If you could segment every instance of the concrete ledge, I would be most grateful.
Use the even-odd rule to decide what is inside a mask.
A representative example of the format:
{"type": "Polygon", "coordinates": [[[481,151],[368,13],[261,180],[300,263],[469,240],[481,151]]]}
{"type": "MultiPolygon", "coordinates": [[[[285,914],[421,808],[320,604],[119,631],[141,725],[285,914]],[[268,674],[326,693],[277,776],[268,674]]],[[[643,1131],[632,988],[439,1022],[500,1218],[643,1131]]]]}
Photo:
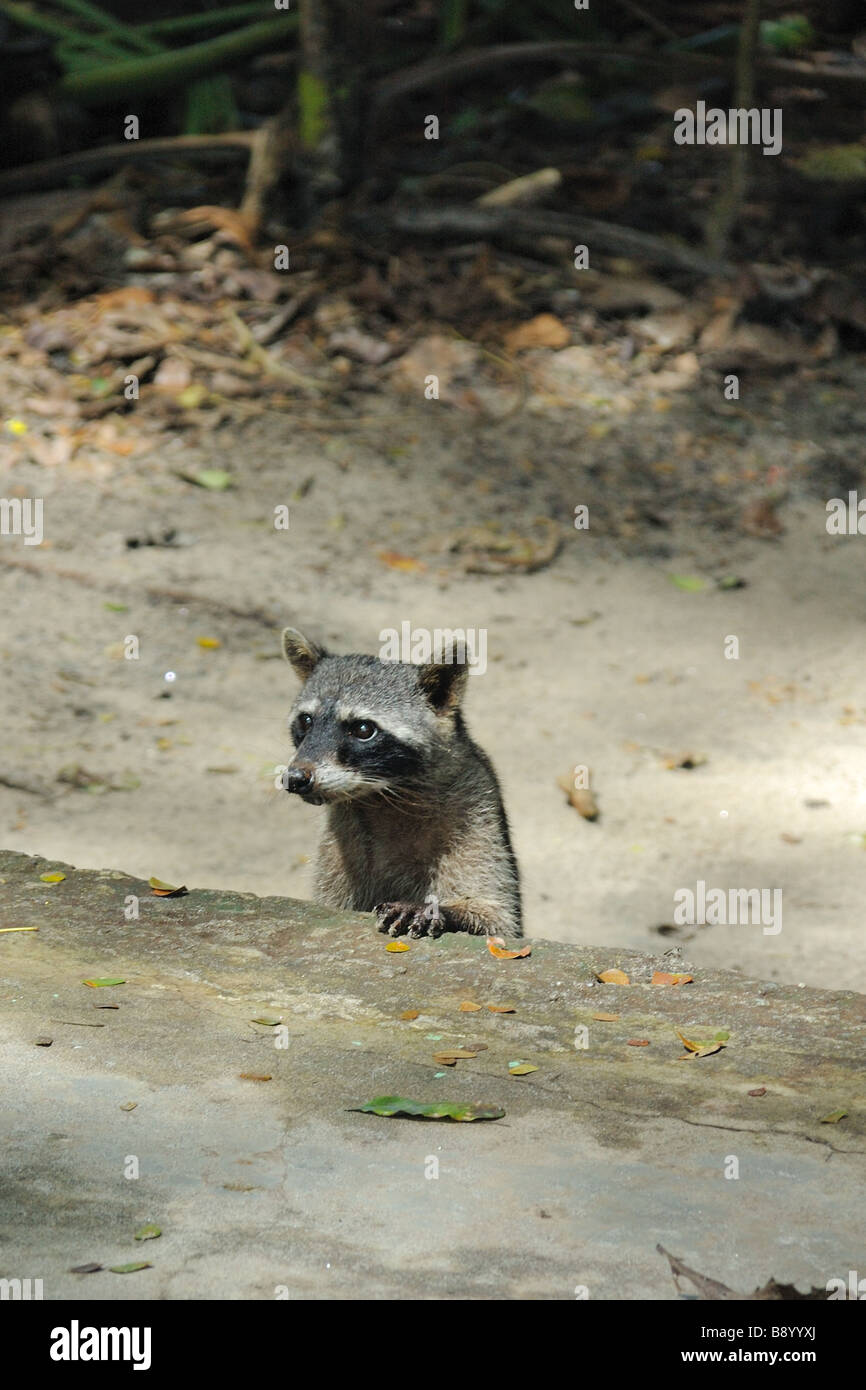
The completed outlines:
{"type": "Polygon", "coordinates": [[[675,1298],[676,1290],[658,1242],[701,1272],[747,1294],[770,1279],[819,1287],[863,1265],[864,996],[766,984],[725,972],[696,973],[695,983],[673,988],[648,983],[668,963],[642,954],[537,941],[528,960],[495,961],[482,940],[453,935],[391,955],[369,916],[332,913],[297,901],[198,890],[180,898],[153,898],[147,884],[115,871],[84,872],[40,859],[3,852],[0,862],[0,927],[39,926],[39,932],[0,934],[0,1036],[3,1048],[6,1180],[0,1204],[0,1277],[43,1278],[46,1298],[271,1298],[284,1285],[292,1298],[571,1298],[582,1284],[593,1298],[675,1298]],[[380,1095],[500,1104],[502,1121],[457,1124],[387,1119],[348,1110],[380,1095]],[[685,1063],[676,1031],[700,1037],[724,1028],[731,1039],[718,1054],[685,1063]],[[67,1273],[83,1263],[119,1264],[149,1259],[154,1267],[131,1275],[67,1273]],[[433,1063],[433,1052],[477,1041],[488,1049],[450,1069],[433,1063]],[[629,973],[631,987],[593,984],[595,972],[617,966],[629,973]],[[463,1001],[513,1004],[516,1013],[460,1012],[463,1001]],[[281,1019],[289,1045],[276,1048],[274,1029],[251,1021],[262,1016],[281,1019]],[[163,1236],[141,1246],[132,1235],[146,1221],[160,1225],[163,1236]],[[126,984],[97,991],[82,981],[120,975],[126,984]],[[508,1074],[512,1060],[531,1061],[539,1070],[519,1078],[508,1074]],[[138,921],[123,916],[130,894],[140,899],[138,921]],[[57,869],[66,879],[48,886],[39,875],[57,869]],[[838,1108],[849,1112],[838,1125],[820,1121],[838,1108]],[[129,1157],[138,1161],[139,1178],[123,1176],[129,1157]],[[588,1028],[587,1047],[574,1046],[578,1026],[588,1028]],[[620,1015],[616,1022],[594,1022],[596,1011],[620,1015]]]}

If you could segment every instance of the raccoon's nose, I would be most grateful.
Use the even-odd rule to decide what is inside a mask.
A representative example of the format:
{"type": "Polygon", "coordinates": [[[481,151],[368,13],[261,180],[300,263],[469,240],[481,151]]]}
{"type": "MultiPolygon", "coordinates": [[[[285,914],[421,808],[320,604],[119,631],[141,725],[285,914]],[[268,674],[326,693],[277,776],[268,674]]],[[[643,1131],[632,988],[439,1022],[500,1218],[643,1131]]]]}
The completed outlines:
{"type": "Polygon", "coordinates": [[[313,779],[313,769],[308,765],[288,766],[283,773],[282,780],[283,787],[289,792],[295,793],[307,791],[311,786],[313,779]]]}

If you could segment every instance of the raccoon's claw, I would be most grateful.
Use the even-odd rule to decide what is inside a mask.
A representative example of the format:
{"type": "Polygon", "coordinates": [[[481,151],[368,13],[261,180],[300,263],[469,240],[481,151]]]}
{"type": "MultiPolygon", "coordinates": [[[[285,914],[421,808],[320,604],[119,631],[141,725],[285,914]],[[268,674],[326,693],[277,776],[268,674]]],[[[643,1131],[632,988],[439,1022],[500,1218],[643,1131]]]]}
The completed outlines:
{"type": "Polygon", "coordinates": [[[445,930],[445,923],[436,903],[415,904],[400,902],[388,902],[376,905],[374,909],[378,919],[378,928],[380,932],[386,932],[393,937],[408,935],[415,940],[426,935],[436,938],[445,930]]]}

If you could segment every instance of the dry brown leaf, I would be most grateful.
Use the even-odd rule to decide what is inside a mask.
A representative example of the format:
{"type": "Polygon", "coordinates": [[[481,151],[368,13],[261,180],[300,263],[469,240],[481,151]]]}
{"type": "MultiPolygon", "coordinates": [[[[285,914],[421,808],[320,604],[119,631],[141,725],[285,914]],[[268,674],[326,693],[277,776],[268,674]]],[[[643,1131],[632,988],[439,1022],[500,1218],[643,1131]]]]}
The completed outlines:
{"type": "Polygon", "coordinates": [[[409,556],[394,551],[386,550],[377,552],[378,557],[383,564],[392,569],[404,572],[412,572],[423,571],[427,568],[423,563],[409,556]]]}
{"type": "Polygon", "coordinates": [[[486,1007],[490,1012],[495,1013],[508,1014],[517,1012],[516,1011],[515,1007],[509,1004],[488,1004],[486,1007]]]}
{"type": "Polygon", "coordinates": [[[482,1007],[481,1005],[468,1001],[463,1001],[460,1006],[460,1012],[471,1012],[480,1011],[482,1007]]]}
{"type": "Polygon", "coordinates": [[[645,1047],[650,1045],[650,1041],[645,1039],[632,1039],[627,1042],[627,1046],[638,1047],[645,1047]]]}
{"type": "Polygon", "coordinates": [[[505,346],[507,351],[512,354],[533,348],[545,348],[559,349],[568,345],[571,340],[570,331],[562,321],[551,313],[542,313],[513,329],[505,335],[505,346]]]}
{"type": "Polygon", "coordinates": [[[608,1022],[619,1021],[620,1015],[598,1012],[591,1015],[592,1019],[596,1021],[603,1021],[608,1022]]]}
{"type": "Polygon", "coordinates": [[[241,1073],[239,1078],[241,1079],[258,1082],[264,1082],[272,1080],[272,1074],[241,1073]]]}
{"type": "Polygon", "coordinates": [[[664,985],[675,986],[693,982],[693,977],[689,974],[681,974],[656,971],[653,975],[651,980],[651,984],[656,985],[664,985]]]}
{"type": "Polygon", "coordinates": [[[571,806],[585,819],[593,821],[598,818],[599,810],[591,788],[575,788],[573,775],[564,775],[557,778],[557,784],[565,794],[571,806]]]}
{"type": "Polygon", "coordinates": [[[532,948],[528,944],[518,951],[505,949],[505,939],[497,936],[487,936],[487,942],[488,949],[492,955],[498,959],[515,959],[528,957],[531,953],[532,948]]]}
{"type": "Polygon", "coordinates": [[[473,1059],[477,1056],[477,1053],[468,1049],[449,1049],[432,1054],[436,1063],[449,1066],[455,1065],[458,1060],[473,1059]]]}
{"type": "Polygon", "coordinates": [[[610,969],[598,974],[597,978],[600,982],[621,985],[628,985],[631,983],[627,974],[621,970],[617,969],[610,969]]]}
{"type": "Polygon", "coordinates": [[[409,1009],[400,1014],[400,1019],[403,1020],[410,1021],[418,1018],[421,1011],[409,1009]]]}

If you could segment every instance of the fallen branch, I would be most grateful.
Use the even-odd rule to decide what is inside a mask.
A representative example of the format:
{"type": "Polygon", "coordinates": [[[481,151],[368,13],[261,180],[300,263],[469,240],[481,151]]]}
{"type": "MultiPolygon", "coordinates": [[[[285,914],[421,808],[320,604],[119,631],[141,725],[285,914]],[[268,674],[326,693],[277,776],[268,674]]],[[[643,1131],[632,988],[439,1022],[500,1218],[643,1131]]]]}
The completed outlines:
{"type": "Polygon", "coordinates": [[[112,171],[119,162],[142,162],[156,158],[182,158],[204,163],[220,163],[231,157],[249,156],[258,135],[254,130],[207,135],[165,137],[116,143],[24,165],[0,172],[0,193],[14,194],[55,187],[70,177],[112,171]]]}
{"type": "Polygon", "coordinates": [[[375,216],[376,224],[386,223],[400,233],[422,236],[452,235],[462,238],[496,238],[513,241],[516,236],[561,236],[576,244],[585,243],[594,250],[638,259],[666,268],[676,268],[704,275],[732,274],[732,265],[675,240],[670,240],[617,224],[585,217],[581,214],[568,215],[551,211],[535,212],[514,208],[496,209],[462,205],[437,205],[384,213],[378,210],[375,216]]]}
{"type": "MultiPolygon", "coordinates": [[[[615,61],[658,72],[670,80],[683,77],[731,77],[734,59],[679,51],[637,52],[600,43],[562,42],[527,42],[470,50],[443,58],[438,57],[400,70],[381,81],[375,90],[373,106],[377,113],[399,98],[441,83],[460,81],[497,68],[537,63],[549,63],[567,66],[583,61],[593,63],[615,61]]],[[[796,60],[764,57],[756,64],[759,74],[790,84],[829,86],[840,92],[847,91],[862,98],[866,84],[866,65],[837,67],[796,60]]]]}

